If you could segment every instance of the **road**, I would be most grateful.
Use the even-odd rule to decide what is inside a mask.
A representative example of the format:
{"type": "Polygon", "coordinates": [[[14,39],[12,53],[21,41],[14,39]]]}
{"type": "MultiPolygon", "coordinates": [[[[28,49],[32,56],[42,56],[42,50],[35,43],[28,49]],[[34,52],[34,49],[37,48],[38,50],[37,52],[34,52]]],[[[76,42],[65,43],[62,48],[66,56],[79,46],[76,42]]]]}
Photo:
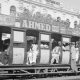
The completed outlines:
{"type": "Polygon", "coordinates": [[[34,79],[5,79],[8,80],[80,80],[80,76],[70,76],[68,77],[62,77],[50,78],[46,78],[34,79]]]}
{"type": "MultiPolygon", "coordinates": [[[[80,80],[80,76],[72,76],[70,77],[63,77],[51,78],[47,78],[39,79],[35,79],[36,80],[80,80]]],[[[35,80],[33,79],[31,79],[31,80],[35,80]]]]}

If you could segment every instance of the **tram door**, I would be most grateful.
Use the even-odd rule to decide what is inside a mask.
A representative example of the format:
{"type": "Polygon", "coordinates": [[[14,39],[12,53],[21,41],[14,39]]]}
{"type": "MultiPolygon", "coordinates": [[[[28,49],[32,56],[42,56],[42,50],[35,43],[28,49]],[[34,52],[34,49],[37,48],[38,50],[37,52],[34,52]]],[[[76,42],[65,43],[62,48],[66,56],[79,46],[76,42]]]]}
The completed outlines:
{"type": "Polygon", "coordinates": [[[13,53],[12,57],[13,61],[12,59],[12,64],[24,64],[24,60],[25,52],[25,31],[24,30],[12,29],[12,53],[13,53]]]}
{"type": "Polygon", "coordinates": [[[50,34],[40,33],[40,64],[49,64],[50,60],[50,34]]]}
{"type": "Polygon", "coordinates": [[[70,64],[70,55],[71,57],[70,50],[70,43],[71,41],[69,37],[64,37],[63,35],[62,40],[62,64],[70,64]]]}

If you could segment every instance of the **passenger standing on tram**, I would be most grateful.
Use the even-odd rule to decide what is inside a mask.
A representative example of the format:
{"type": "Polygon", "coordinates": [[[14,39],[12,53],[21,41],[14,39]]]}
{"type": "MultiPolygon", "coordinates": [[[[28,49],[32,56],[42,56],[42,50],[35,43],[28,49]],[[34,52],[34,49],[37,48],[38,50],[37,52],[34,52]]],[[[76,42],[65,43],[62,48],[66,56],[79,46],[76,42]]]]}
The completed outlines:
{"type": "Polygon", "coordinates": [[[27,64],[36,64],[36,61],[39,50],[38,52],[38,45],[32,42],[30,48],[30,49],[27,53],[27,64]]]}
{"type": "Polygon", "coordinates": [[[36,44],[32,44],[32,48],[33,60],[33,64],[36,64],[36,61],[39,50],[38,52],[38,45],[36,44]]]}
{"type": "Polygon", "coordinates": [[[25,64],[32,64],[32,42],[34,41],[30,40],[27,45],[28,45],[27,48],[27,63],[25,64]]]}
{"type": "Polygon", "coordinates": [[[32,48],[30,48],[30,49],[27,53],[27,64],[32,64],[32,48]]]}
{"type": "Polygon", "coordinates": [[[76,50],[75,45],[76,44],[72,43],[71,48],[71,66],[72,70],[77,71],[76,62],[76,50]]]}
{"type": "Polygon", "coordinates": [[[55,48],[53,48],[52,53],[51,65],[52,64],[58,64],[59,62],[59,57],[61,52],[61,48],[60,47],[61,43],[59,41],[55,48]]]}
{"type": "Polygon", "coordinates": [[[76,62],[78,62],[79,56],[79,44],[80,43],[76,42],[76,62]]]}
{"type": "Polygon", "coordinates": [[[4,42],[3,46],[4,45],[3,47],[4,49],[3,55],[4,53],[3,59],[3,63],[6,65],[8,65],[9,58],[10,48],[10,39],[6,39],[4,42]]]}

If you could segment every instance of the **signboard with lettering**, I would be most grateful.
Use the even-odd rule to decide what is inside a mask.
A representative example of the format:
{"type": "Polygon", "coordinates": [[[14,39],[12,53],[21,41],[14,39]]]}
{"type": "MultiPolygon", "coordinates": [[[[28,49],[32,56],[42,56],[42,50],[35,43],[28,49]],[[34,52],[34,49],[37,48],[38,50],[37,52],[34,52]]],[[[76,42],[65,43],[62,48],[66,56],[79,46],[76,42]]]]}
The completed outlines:
{"type": "MultiPolygon", "coordinates": [[[[51,25],[49,24],[41,23],[33,21],[26,20],[22,20],[21,24],[18,25],[22,25],[19,27],[32,29],[38,30],[52,32],[61,33],[62,34],[76,36],[80,36],[80,30],[78,29],[67,28],[63,26],[63,27],[51,25]]],[[[15,27],[16,27],[16,26],[15,25],[15,27]]]]}
{"type": "Polygon", "coordinates": [[[58,32],[59,34],[59,26],[55,26],[53,25],[51,30],[53,31],[51,32],[58,32]]]}
{"type": "Polygon", "coordinates": [[[22,27],[27,28],[35,29],[39,30],[50,31],[51,31],[51,26],[48,24],[40,23],[32,21],[24,20],[23,19],[22,27]]]}
{"type": "Polygon", "coordinates": [[[25,28],[29,28],[34,29],[46,31],[57,32],[59,33],[59,26],[56,26],[47,24],[35,22],[33,21],[23,20],[22,25],[21,26],[25,28]]]}
{"type": "Polygon", "coordinates": [[[11,16],[5,15],[1,15],[0,13],[0,25],[5,26],[13,26],[15,22],[15,18],[11,16]]]}
{"type": "Polygon", "coordinates": [[[66,27],[60,27],[60,33],[65,34],[66,34],[66,27]]]}

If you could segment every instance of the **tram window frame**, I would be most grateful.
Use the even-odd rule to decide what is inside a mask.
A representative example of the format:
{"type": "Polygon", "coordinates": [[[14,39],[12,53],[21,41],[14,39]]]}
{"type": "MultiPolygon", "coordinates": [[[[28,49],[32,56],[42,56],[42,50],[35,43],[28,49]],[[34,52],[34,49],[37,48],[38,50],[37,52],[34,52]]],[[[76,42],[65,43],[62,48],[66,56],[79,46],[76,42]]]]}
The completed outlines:
{"type": "MultiPolygon", "coordinates": [[[[25,46],[26,41],[26,37],[25,39],[26,35],[26,30],[24,29],[18,28],[14,27],[16,28],[12,28],[11,33],[12,31],[11,42],[11,53],[13,54],[10,55],[12,59],[10,63],[12,65],[25,65],[26,61],[26,52],[25,54],[26,50],[26,44],[25,46]],[[14,33],[16,31],[24,33],[23,34],[22,38],[23,36],[23,40],[21,41],[14,41],[14,36],[15,38],[14,33]],[[15,54],[14,52],[14,48],[18,49],[16,50],[21,50],[17,48],[22,48],[20,49],[24,48],[24,52],[20,55],[16,52],[15,54]],[[24,60],[23,64],[22,62],[20,63],[17,61],[16,63],[12,61],[15,61],[18,56],[20,58],[23,53],[24,57],[22,55],[22,59],[24,59],[24,60]],[[15,57],[15,58],[14,59],[14,57],[15,57]]],[[[18,35],[20,36],[19,33],[18,35]]],[[[15,35],[16,35],[16,34],[15,33],[15,35]]]]}
{"type": "Polygon", "coordinates": [[[25,42],[24,37],[25,37],[25,32],[24,31],[18,31],[18,30],[15,30],[13,31],[13,41],[14,43],[24,43],[25,42]],[[15,32],[17,32],[18,33],[18,37],[15,32]],[[16,35],[17,39],[15,38],[15,35],[16,35]],[[22,34],[19,34],[22,33],[22,34]],[[23,35],[21,36],[21,35],[23,35]],[[20,36],[19,36],[20,35],[20,36]],[[20,38],[21,37],[21,38],[20,38]]]}
{"type": "Polygon", "coordinates": [[[26,33],[26,43],[27,49],[26,47],[27,59],[26,64],[28,65],[33,64],[33,65],[37,64],[37,62],[39,54],[39,31],[33,30],[27,30],[26,33]],[[31,56],[28,54],[33,54],[34,56],[32,56],[33,58],[32,62],[29,57],[31,56]],[[36,54],[34,55],[34,51],[36,50],[36,54]],[[27,40],[30,38],[28,37],[32,37],[30,39],[32,40],[27,40]],[[35,55],[36,57],[35,56],[36,60],[34,58],[35,55]],[[29,49],[28,50],[28,48],[29,48],[29,49]]]}
{"type": "Polygon", "coordinates": [[[47,32],[40,32],[40,34],[39,34],[40,36],[39,37],[40,37],[40,61],[39,62],[40,64],[50,64],[51,48],[50,46],[51,46],[50,41],[51,41],[51,33],[47,33],[47,32]],[[45,38],[44,36],[47,36],[47,39],[44,39],[45,38]],[[43,44],[43,48],[41,43],[45,43],[43,44]],[[48,44],[47,46],[46,44],[48,44]],[[44,53],[42,53],[43,51],[44,53]],[[44,59],[46,60],[44,61],[44,59]],[[45,59],[44,56],[45,56],[45,59]],[[43,38],[44,37],[44,38],[43,38]],[[43,39],[42,38],[43,38],[43,39]],[[45,55],[46,54],[46,55],[45,55]],[[47,57],[47,58],[46,57],[47,57]]]}
{"type": "Polygon", "coordinates": [[[56,33],[52,33],[51,36],[51,64],[60,64],[61,62],[61,53],[62,55],[61,51],[62,45],[61,38],[62,40],[62,35],[56,33]],[[59,49],[59,51],[57,55],[55,51],[56,51],[57,48],[57,52],[59,49]],[[55,56],[56,56],[56,57],[55,58],[55,56]],[[52,63],[52,61],[53,61],[53,62],[52,63]]]}

